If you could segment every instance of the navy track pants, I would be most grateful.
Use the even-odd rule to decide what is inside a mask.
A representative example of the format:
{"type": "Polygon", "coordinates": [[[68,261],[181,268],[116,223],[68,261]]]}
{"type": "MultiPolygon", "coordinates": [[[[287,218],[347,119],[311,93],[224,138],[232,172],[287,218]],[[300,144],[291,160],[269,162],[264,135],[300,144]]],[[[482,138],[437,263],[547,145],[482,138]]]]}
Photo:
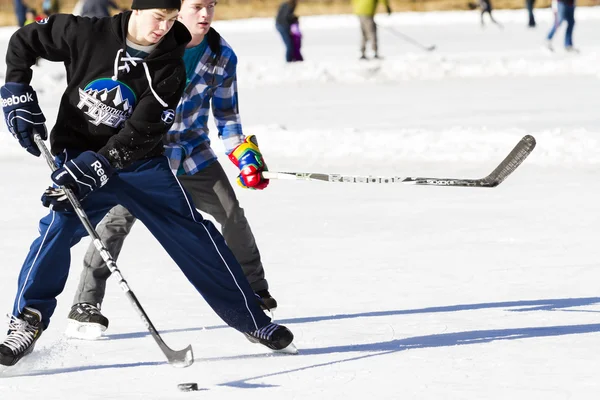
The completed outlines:
{"type": "MultiPolygon", "coordinates": [[[[143,223],[161,244],[189,280],[218,315],[230,326],[242,332],[250,332],[270,324],[270,318],[259,308],[255,295],[243,273],[241,267],[227,246],[222,236],[212,223],[203,219],[194,206],[190,198],[171,171],[166,157],[157,157],[136,162],[113,176],[105,186],[93,192],[81,203],[91,222],[95,226],[113,206],[121,204],[143,223]]],[[[18,316],[26,306],[41,311],[43,326],[47,327],[56,306],[56,298],[63,290],[66,283],[70,266],[70,248],[79,242],[87,233],[75,212],[51,212],[40,221],[39,229],[40,235],[32,244],[19,275],[18,290],[12,314],[18,316]]]]}

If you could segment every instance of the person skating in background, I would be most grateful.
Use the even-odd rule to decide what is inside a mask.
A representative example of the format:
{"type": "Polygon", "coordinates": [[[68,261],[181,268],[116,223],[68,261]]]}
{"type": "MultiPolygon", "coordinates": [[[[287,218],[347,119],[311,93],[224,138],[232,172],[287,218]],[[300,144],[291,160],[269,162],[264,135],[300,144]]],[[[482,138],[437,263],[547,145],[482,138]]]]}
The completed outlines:
{"type": "Polygon", "coordinates": [[[59,0],[43,0],[42,5],[42,10],[46,17],[60,12],[60,5],[59,0]]]}
{"type": "MultiPolygon", "coordinates": [[[[264,309],[274,310],[278,303],[270,294],[259,251],[252,231],[231,185],[211,146],[208,134],[208,121],[211,105],[219,136],[223,143],[227,154],[232,154],[239,146],[255,149],[257,157],[262,158],[253,138],[246,138],[243,134],[238,104],[237,79],[237,56],[231,47],[211,26],[215,11],[216,0],[184,0],[178,19],[191,31],[192,39],[188,44],[183,58],[186,65],[187,86],[176,110],[175,120],[164,140],[166,154],[169,158],[172,170],[177,174],[181,183],[191,196],[197,208],[213,216],[220,225],[226,242],[243,269],[245,275],[264,309]]],[[[68,336],[87,339],[98,339],[108,326],[108,319],[99,311],[105,295],[106,282],[111,273],[94,245],[90,244],[84,259],[84,265],[69,317],[68,336]]],[[[111,210],[96,228],[114,259],[118,258],[125,239],[136,220],[122,205],[111,210]]],[[[269,182],[244,170],[238,181],[243,188],[264,189],[269,182]]]]}
{"type": "Polygon", "coordinates": [[[22,0],[13,0],[13,4],[15,16],[17,20],[17,24],[19,27],[23,27],[25,25],[27,8],[28,8],[22,0]]]}
{"type": "Polygon", "coordinates": [[[36,22],[37,14],[36,10],[31,8],[28,8],[25,15],[26,15],[26,19],[24,24],[25,26],[30,24],[36,22]]]}
{"type": "Polygon", "coordinates": [[[120,8],[114,0],[84,0],[81,7],[80,15],[84,17],[94,17],[101,18],[110,16],[110,9],[115,10],[121,12],[127,10],[120,8]]]}
{"type": "Polygon", "coordinates": [[[479,4],[481,12],[480,17],[481,26],[484,27],[485,25],[484,19],[484,15],[486,12],[489,16],[491,22],[495,24],[500,28],[504,28],[503,27],[500,23],[495,20],[492,14],[493,7],[492,6],[491,0],[479,0],[479,4]]]}
{"type": "MultiPolygon", "coordinates": [[[[41,23],[31,24],[16,31],[9,41],[6,59],[5,83],[0,89],[5,120],[10,132],[29,153],[38,157],[42,153],[34,140],[35,134],[47,140],[46,120],[39,106],[36,93],[30,85],[33,72],[31,68],[37,57],[64,63],[67,72],[67,84],[50,137],[51,151],[56,157],[57,169],[50,175],[54,185],[43,192],[42,204],[51,210],[39,223],[39,236],[32,244],[21,268],[7,336],[0,346],[0,365],[11,366],[30,353],[48,325],[67,280],[70,267],[70,249],[86,235],[86,230],[67,197],[63,187],[70,188],[79,200],[92,225],[96,225],[114,206],[121,204],[142,221],[216,313],[229,325],[246,335],[248,339],[276,350],[292,347],[293,335],[286,327],[274,324],[259,306],[241,267],[212,223],[203,219],[171,170],[161,141],[174,121],[176,107],[186,86],[186,69],[182,57],[191,36],[186,27],[176,21],[181,4],[179,0],[133,0],[132,11],[119,14],[111,18],[92,19],[57,13],[41,23]]],[[[253,147],[249,144],[237,148],[232,156],[241,169],[254,171],[246,178],[257,179],[263,168],[253,147]]]]}
{"type": "Polygon", "coordinates": [[[567,25],[564,42],[565,50],[569,52],[579,52],[573,45],[573,33],[575,22],[575,12],[576,4],[575,0],[553,0],[553,9],[555,9],[555,20],[553,25],[547,36],[547,46],[550,51],[554,51],[554,48],[552,44],[552,40],[557,30],[565,20],[567,25]]]}
{"type": "Polygon", "coordinates": [[[534,13],[535,0],[526,0],[526,6],[528,13],[528,27],[532,28],[536,27],[536,23],[534,13]]]}
{"type": "MultiPolygon", "coordinates": [[[[379,1],[380,0],[352,0],[354,14],[358,16],[359,18],[361,33],[361,44],[360,48],[361,54],[360,60],[367,60],[366,51],[367,46],[370,41],[373,52],[373,58],[378,59],[380,58],[377,32],[377,26],[374,19],[379,1]]],[[[382,2],[386,8],[387,15],[391,15],[392,11],[388,0],[382,0],[382,2]]]]}
{"type": "Polygon", "coordinates": [[[280,4],[275,21],[275,25],[277,30],[281,36],[285,47],[285,56],[286,62],[294,62],[294,45],[291,33],[291,25],[299,20],[295,14],[295,10],[297,5],[297,0],[286,0],[280,4]]]}

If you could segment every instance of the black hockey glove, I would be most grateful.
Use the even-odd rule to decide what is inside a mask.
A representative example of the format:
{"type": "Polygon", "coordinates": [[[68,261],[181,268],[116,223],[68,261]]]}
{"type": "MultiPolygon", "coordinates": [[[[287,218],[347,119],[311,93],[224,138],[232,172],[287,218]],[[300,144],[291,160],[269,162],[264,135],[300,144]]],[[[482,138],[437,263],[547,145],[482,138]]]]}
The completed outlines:
{"type": "Polygon", "coordinates": [[[47,140],[47,131],[44,123],[46,120],[39,106],[36,93],[30,85],[21,83],[8,82],[0,88],[0,95],[2,99],[2,105],[6,123],[10,132],[28,152],[36,156],[40,156],[40,151],[34,141],[32,136],[36,133],[40,134],[43,140],[47,140]]]}
{"type": "Polygon", "coordinates": [[[73,211],[73,208],[68,199],[64,189],[57,187],[48,187],[42,195],[41,199],[43,206],[47,207],[54,211],[59,212],[73,211]]]}
{"type": "Polygon", "coordinates": [[[105,185],[110,177],[116,172],[105,157],[92,151],[85,151],[75,158],[64,163],[63,166],[52,173],[51,178],[56,185],[65,186],[73,190],[75,194],[81,201],[93,191],[105,185]]]}

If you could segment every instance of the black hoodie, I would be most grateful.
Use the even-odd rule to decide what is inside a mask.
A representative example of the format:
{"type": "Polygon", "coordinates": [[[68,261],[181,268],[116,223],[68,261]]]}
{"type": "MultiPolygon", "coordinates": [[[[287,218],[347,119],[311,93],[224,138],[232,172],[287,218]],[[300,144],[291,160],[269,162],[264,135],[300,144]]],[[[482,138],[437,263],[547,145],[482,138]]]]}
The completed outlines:
{"type": "Polygon", "coordinates": [[[125,168],[134,161],[159,155],[163,152],[162,138],[172,124],[175,110],[186,84],[186,73],[182,57],[191,36],[183,24],[176,22],[151,53],[144,59],[128,59],[126,52],[127,27],[131,15],[130,11],[108,18],[87,18],[64,14],[56,14],[40,22],[27,25],[14,33],[10,40],[6,57],[6,82],[30,83],[32,76],[31,66],[35,64],[37,57],[64,63],[67,73],[67,87],[61,99],[56,123],[52,130],[50,138],[52,152],[58,155],[63,149],[90,150],[103,154],[116,169],[125,168]]]}

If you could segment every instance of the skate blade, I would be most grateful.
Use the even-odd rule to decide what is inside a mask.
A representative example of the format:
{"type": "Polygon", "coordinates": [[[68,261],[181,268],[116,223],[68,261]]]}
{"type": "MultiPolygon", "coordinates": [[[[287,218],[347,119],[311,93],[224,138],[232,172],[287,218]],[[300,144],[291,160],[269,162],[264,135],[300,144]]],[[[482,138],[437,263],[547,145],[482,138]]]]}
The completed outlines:
{"type": "Polygon", "coordinates": [[[276,308],[271,308],[273,309],[267,309],[263,310],[267,316],[269,316],[272,322],[273,321],[275,320],[275,312],[276,308]]]}
{"type": "Polygon", "coordinates": [[[294,344],[292,343],[291,342],[288,346],[282,349],[278,350],[271,350],[275,353],[280,354],[289,354],[294,355],[298,354],[298,350],[294,344]]]}
{"type": "Polygon", "coordinates": [[[89,323],[82,323],[75,321],[69,321],[67,327],[65,331],[65,335],[69,338],[83,340],[98,340],[102,338],[102,334],[106,329],[105,327],[99,324],[89,323]]]}

